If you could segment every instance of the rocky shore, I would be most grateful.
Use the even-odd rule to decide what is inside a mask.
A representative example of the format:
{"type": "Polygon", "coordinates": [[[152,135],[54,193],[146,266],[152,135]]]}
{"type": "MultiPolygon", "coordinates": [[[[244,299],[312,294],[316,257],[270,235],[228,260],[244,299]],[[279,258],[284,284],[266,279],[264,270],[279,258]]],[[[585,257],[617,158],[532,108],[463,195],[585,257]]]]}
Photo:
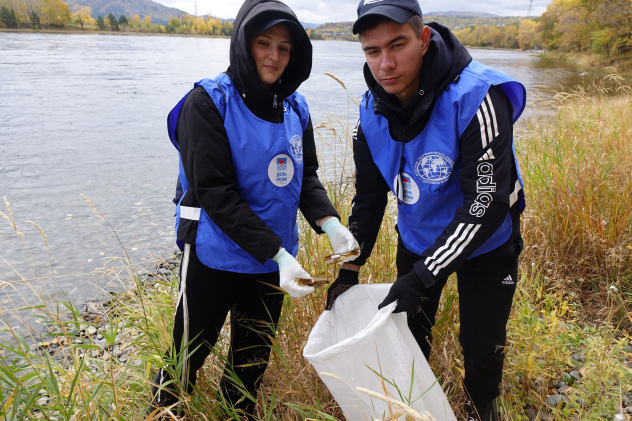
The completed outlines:
{"type": "MultiPolygon", "coordinates": [[[[35,353],[47,352],[53,358],[65,367],[72,367],[73,354],[69,353],[70,345],[79,345],[72,348],[78,357],[85,360],[87,366],[95,376],[103,372],[103,364],[112,365],[117,369],[132,366],[141,366],[143,361],[135,344],[142,333],[138,325],[124,320],[114,322],[118,304],[123,300],[132,299],[137,293],[136,286],[126,291],[111,295],[107,301],[102,302],[90,301],[82,309],[80,314],[81,320],[75,328],[65,331],[59,328],[51,330],[44,341],[31,345],[30,352],[35,353]]],[[[580,352],[568,356],[569,363],[558,378],[548,378],[538,377],[530,381],[534,390],[545,400],[547,411],[535,410],[525,405],[524,417],[531,421],[540,420],[547,421],[555,418],[552,414],[555,409],[559,410],[584,407],[589,404],[579,396],[586,396],[586,389],[590,374],[585,368],[588,357],[580,352]]],[[[142,270],[137,273],[139,283],[146,292],[159,287],[161,283],[171,281],[177,275],[181,253],[177,253],[167,259],[157,264],[150,270],[142,270]]],[[[609,387],[622,391],[620,402],[613,402],[615,416],[603,414],[603,419],[618,421],[628,420],[632,414],[632,385],[621,385],[613,382],[609,387]]],[[[622,369],[632,372],[632,342],[624,346],[625,358],[622,369]]],[[[50,398],[43,389],[37,402],[41,406],[45,406],[50,398]]],[[[578,416],[570,415],[568,419],[579,420],[578,416]]]]}

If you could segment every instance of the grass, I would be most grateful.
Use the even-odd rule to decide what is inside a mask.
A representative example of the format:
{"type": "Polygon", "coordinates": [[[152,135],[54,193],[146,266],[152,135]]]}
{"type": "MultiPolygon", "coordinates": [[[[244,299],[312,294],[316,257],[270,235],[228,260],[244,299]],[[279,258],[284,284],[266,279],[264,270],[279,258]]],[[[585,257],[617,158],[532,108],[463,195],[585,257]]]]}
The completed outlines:
{"type": "MultiPolygon", "coordinates": [[[[623,397],[632,386],[630,343],[632,288],[632,101],[630,86],[613,75],[606,84],[601,81],[557,95],[553,117],[528,122],[516,144],[526,187],[528,206],[523,218],[524,250],[521,261],[521,275],[508,328],[505,371],[499,407],[504,420],[525,420],[527,412],[552,420],[585,419],[610,419],[622,411],[623,397]],[[551,409],[545,402],[561,379],[571,387],[566,405],[551,409]],[[581,373],[579,381],[570,372],[581,373]]],[[[18,325],[8,315],[18,309],[10,302],[0,309],[6,331],[12,334],[12,341],[0,343],[0,420],[142,420],[148,404],[150,378],[165,362],[162,356],[169,340],[177,289],[177,277],[157,276],[149,283],[126,257],[109,274],[130,287],[119,295],[102,299],[104,323],[83,321],[81,309],[39,286],[32,286],[43,298],[27,308],[50,328],[47,345],[18,325]],[[98,327],[103,338],[100,343],[84,333],[91,327],[98,327]]],[[[341,420],[343,415],[316,372],[302,357],[302,348],[325,303],[325,287],[301,300],[286,298],[277,335],[272,345],[272,360],[264,378],[258,401],[259,420],[341,420]]],[[[458,297],[455,282],[448,282],[437,319],[431,365],[457,415],[461,417],[463,362],[458,343],[458,297]]],[[[351,181],[350,128],[355,124],[342,117],[332,116],[316,128],[323,149],[335,151],[335,162],[320,160],[329,195],[345,222],[353,192],[351,181]]],[[[228,345],[227,327],[198,377],[197,392],[181,398],[187,420],[226,420],[234,411],[216,394],[228,345]]],[[[396,207],[391,200],[371,259],[361,271],[362,282],[391,282],[395,279],[396,207]]],[[[337,269],[324,264],[324,256],[331,252],[325,239],[316,235],[301,217],[300,261],[314,274],[324,274],[334,280],[337,269]]],[[[24,238],[7,202],[1,216],[16,232],[16,246],[28,250],[29,242],[47,241],[43,231],[40,238],[24,238]]],[[[36,280],[55,276],[49,263],[29,262],[36,280]]],[[[169,420],[175,408],[163,411],[169,420]]]]}

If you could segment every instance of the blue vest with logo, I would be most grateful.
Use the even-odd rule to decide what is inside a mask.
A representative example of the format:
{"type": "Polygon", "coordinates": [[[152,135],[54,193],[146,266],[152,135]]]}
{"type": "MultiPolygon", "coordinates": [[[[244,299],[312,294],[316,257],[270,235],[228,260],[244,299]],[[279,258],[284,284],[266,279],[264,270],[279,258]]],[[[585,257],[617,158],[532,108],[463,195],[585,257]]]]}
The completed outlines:
{"type": "MultiPolygon", "coordinates": [[[[216,79],[202,79],[195,84],[205,88],[222,116],[230,145],[233,165],[236,171],[238,193],[249,205],[255,214],[261,218],[282,240],[282,246],[294,257],[298,250],[298,229],[296,221],[303,175],[302,136],[309,122],[309,110],[302,95],[295,93],[284,100],[284,123],[272,123],[258,118],[247,108],[229,77],[222,72],[216,79]]],[[[211,268],[242,273],[268,273],[278,270],[278,264],[271,259],[262,264],[231,240],[210,218],[203,209],[181,206],[181,197],[176,207],[176,233],[181,217],[198,221],[196,244],[198,257],[202,263],[211,268]]],[[[175,147],[179,150],[179,145],[175,138],[175,129],[179,112],[186,95],[169,114],[168,121],[169,135],[175,147]]],[[[180,158],[179,169],[179,179],[184,192],[189,188],[180,158]]]]}
{"type": "MultiPolygon", "coordinates": [[[[491,85],[501,85],[513,106],[513,123],[517,120],[523,111],[526,103],[526,92],[524,87],[506,74],[473,61],[463,70],[457,83],[453,84],[438,97],[427,126],[416,138],[407,143],[397,142],[389,135],[388,120],[381,115],[374,114],[374,97],[366,93],[360,105],[360,122],[373,159],[393,193],[398,197],[398,231],[406,248],[419,255],[432,245],[454,217],[456,210],[463,205],[464,196],[459,183],[459,170],[455,165],[459,157],[459,140],[463,132],[476,114],[491,85]]],[[[511,219],[508,214],[500,228],[480,247],[470,257],[476,256],[495,249],[509,239],[512,229],[511,219]]],[[[512,206],[517,200],[520,211],[524,209],[523,183],[518,169],[518,181],[509,202],[512,206]]],[[[481,176],[491,175],[494,167],[482,160],[478,169],[481,176]]],[[[471,207],[470,212],[484,212],[485,201],[483,197],[475,209],[471,207]]]]}

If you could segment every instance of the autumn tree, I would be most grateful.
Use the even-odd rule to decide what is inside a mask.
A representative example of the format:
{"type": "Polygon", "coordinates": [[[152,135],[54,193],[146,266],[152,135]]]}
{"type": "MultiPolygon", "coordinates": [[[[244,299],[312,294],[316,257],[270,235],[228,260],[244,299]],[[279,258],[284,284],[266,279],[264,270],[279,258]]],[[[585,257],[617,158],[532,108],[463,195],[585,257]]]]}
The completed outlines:
{"type": "Polygon", "coordinates": [[[541,17],[537,29],[540,34],[543,45],[548,49],[557,49],[559,45],[561,37],[558,27],[560,10],[557,6],[556,2],[552,2],[541,17]]]}
{"type": "Polygon", "coordinates": [[[138,14],[134,16],[132,20],[133,21],[133,25],[139,27],[140,25],[140,17],[138,14]]]}
{"type": "Polygon", "coordinates": [[[78,6],[78,10],[70,16],[74,22],[79,24],[82,29],[84,28],[84,24],[88,24],[92,25],[96,21],[91,17],[92,9],[88,6],[78,6]]]}
{"type": "Polygon", "coordinates": [[[41,11],[39,15],[44,24],[54,26],[63,27],[70,21],[71,15],[69,6],[62,0],[41,0],[41,11]]]}
{"type": "Polygon", "coordinates": [[[606,40],[612,43],[632,45],[632,0],[600,0],[595,10],[595,17],[603,30],[609,29],[609,31],[596,35],[600,40],[598,45],[605,45],[606,40]]]}
{"type": "Polygon", "coordinates": [[[518,37],[518,29],[516,25],[508,25],[503,28],[504,38],[504,46],[507,48],[519,48],[518,37]]]}
{"type": "Polygon", "coordinates": [[[147,28],[150,28],[151,26],[151,17],[149,16],[145,16],[144,18],[144,22],[147,28]]]}
{"type": "Polygon", "coordinates": [[[521,23],[518,29],[518,44],[521,49],[529,49],[534,48],[538,46],[536,30],[538,24],[534,21],[530,19],[524,19],[521,23]]]}

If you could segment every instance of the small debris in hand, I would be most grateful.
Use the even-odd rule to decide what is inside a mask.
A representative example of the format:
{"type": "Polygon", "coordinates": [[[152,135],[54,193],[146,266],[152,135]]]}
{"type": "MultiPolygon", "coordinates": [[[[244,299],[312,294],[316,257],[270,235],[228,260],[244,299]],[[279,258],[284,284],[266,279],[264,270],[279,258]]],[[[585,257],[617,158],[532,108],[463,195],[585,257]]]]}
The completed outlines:
{"type": "Polygon", "coordinates": [[[317,275],[319,276],[315,276],[312,278],[299,278],[296,280],[300,285],[305,286],[317,286],[322,285],[328,283],[328,282],[327,278],[323,275],[317,275]]]}

